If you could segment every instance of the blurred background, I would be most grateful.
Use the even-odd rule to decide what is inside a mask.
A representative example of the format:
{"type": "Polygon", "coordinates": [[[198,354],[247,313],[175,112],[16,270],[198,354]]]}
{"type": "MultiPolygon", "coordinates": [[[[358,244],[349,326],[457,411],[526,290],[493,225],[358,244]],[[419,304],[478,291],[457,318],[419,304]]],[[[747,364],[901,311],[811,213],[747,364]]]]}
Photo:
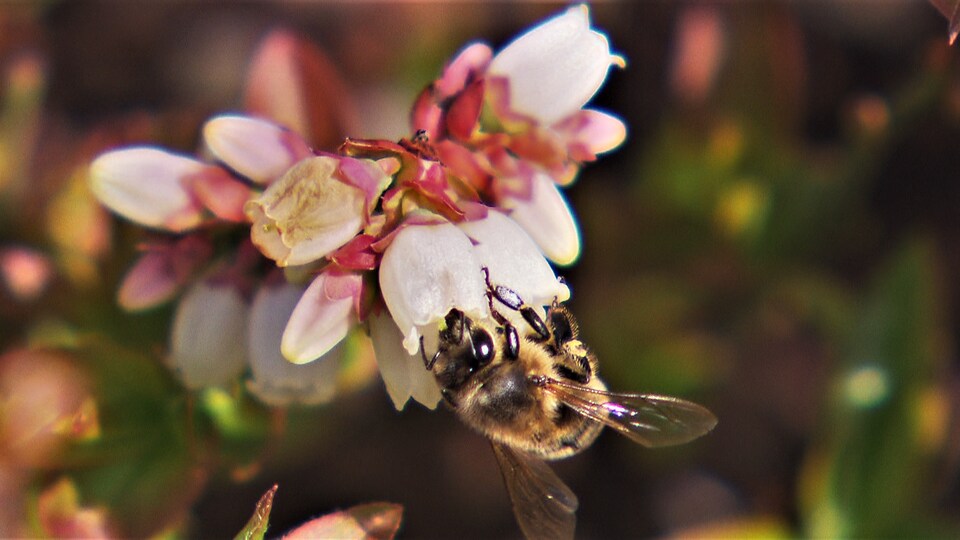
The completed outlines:
{"type": "MultiPolygon", "coordinates": [[[[577,265],[559,270],[571,285],[582,337],[600,357],[603,377],[613,389],[680,396],[707,405],[721,420],[715,432],[687,446],[649,451],[609,432],[585,453],[552,466],[580,497],[578,538],[622,538],[661,535],[707,537],[957,537],[960,533],[960,366],[956,354],[960,309],[960,58],[948,44],[947,19],[926,1],[794,1],[594,3],[591,16],[629,65],[612,73],[594,103],[623,117],[631,133],[621,149],[586,167],[567,194],[582,226],[584,250],[577,265]]],[[[243,527],[262,492],[279,483],[271,520],[274,535],[316,516],[364,502],[391,501],[405,507],[400,538],[520,537],[491,450],[447,410],[393,409],[369,355],[358,353],[344,365],[338,397],[323,406],[276,410],[260,404],[242,389],[188,393],[162,364],[173,306],[129,315],[116,306],[116,289],[146,233],[103,212],[86,190],[86,165],[99,151],[145,141],[192,153],[205,117],[243,109],[247,69],[263,37],[283,27],[317,46],[331,63],[325,69],[353,136],[392,139],[410,135],[406,117],[415,96],[466,42],[479,39],[497,46],[564,5],[505,3],[104,2],[50,1],[0,3],[0,528],[0,534],[67,536],[97,530],[119,536],[230,537],[243,527]]],[[[336,134],[313,136],[331,149],[338,141],[336,134]]]]}

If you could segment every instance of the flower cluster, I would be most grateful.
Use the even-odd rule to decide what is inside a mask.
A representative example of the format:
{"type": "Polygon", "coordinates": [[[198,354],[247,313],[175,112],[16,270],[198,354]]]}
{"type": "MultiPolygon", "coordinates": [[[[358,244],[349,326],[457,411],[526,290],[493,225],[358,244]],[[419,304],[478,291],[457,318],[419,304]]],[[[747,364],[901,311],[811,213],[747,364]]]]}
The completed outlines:
{"type": "Polygon", "coordinates": [[[532,29],[495,55],[486,44],[468,45],[418,98],[413,109],[414,136],[397,142],[372,139],[348,139],[334,151],[313,150],[301,136],[267,120],[235,115],[212,118],[203,128],[206,161],[148,147],[121,149],[101,155],[90,168],[94,193],[113,211],[140,224],[180,235],[149,246],[121,287],[120,302],[131,309],[153,306],[186,289],[178,307],[172,335],[171,361],[191,388],[225,383],[250,367],[250,389],[268,403],[315,402],[330,398],[340,343],[358,328],[370,336],[380,370],[394,404],[400,409],[410,397],[432,408],[441,395],[419,352],[435,345],[439,324],[453,307],[476,319],[491,318],[484,268],[492,281],[515,290],[529,305],[540,306],[569,298],[569,291],[548,263],[571,264],[581,251],[576,221],[558,187],[571,183],[582,164],[621,144],[626,127],[611,115],[583,108],[603,82],[611,65],[622,65],[603,35],[591,29],[587,8],[578,5],[532,29]],[[212,243],[248,226],[250,232],[227,254],[214,261],[212,243]]]}

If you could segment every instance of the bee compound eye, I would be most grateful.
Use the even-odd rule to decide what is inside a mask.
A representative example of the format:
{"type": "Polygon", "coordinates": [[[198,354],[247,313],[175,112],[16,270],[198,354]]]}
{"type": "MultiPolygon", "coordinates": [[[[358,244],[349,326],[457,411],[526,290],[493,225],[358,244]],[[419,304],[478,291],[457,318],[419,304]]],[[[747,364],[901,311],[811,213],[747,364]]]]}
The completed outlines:
{"type": "Polygon", "coordinates": [[[489,333],[482,329],[476,329],[471,333],[472,349],[473,355],[479,365],[484,365],[490,362],[493,358],[495,354],[494,340],[489,333]]]}

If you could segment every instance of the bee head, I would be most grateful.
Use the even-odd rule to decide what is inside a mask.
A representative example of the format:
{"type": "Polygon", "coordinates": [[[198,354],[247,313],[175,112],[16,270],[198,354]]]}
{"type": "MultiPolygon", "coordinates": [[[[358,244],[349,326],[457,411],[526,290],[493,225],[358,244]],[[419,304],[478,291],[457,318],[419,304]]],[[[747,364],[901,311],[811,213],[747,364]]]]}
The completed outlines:
{"type": "Polygon", "coordinates": [[[459,310],[453,309],[448,313],[439,334],[439,353],[433,367],[433,371],[439,385],[444,389],[453,390],[462,387],[475,372],[489,364],[496,357],[496,349],[493,337],[486,329],[476,324],[459,310]]]}

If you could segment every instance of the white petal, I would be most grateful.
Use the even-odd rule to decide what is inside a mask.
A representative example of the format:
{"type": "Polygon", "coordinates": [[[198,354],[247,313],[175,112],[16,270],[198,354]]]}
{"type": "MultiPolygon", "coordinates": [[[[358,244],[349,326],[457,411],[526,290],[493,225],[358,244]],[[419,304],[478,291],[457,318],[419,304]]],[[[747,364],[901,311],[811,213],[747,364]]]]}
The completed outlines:
{"type": "Polygon", "coordinates": [[[480,264],[473,254],[471,241],[455,225],[444,223],[435,225],[410,225],[399,231],[385,252],[380,266],[379,277],[382,295],[390,312],[404,336],[403,343],[409,354],[415,354],[419,349],[420,327],[433,324],[443,319],[454,306],[467,314],[481,318],[488,315],[485,293],[485,285],[480,264]]]}
{"type": "Polygon", "coordinates": [[[192,287],[181,300],[177,308],[171,335],[171,352],[169,362],[188,388],[195,389],[211,386],[221,386],[228,383],[242,372],[246,365],[247,355],[246,346],[247,318],[248,308],[240,294],[234,287],[201,281],[192,287]]]}
{"type": "Polygon", "coordinates": [[[507,196],[501,202],[502,207],[511,209],[510,217],[526,231],[550,260],[560,265],[569,265],[576,261],[580,252],[580,235],[577,223],[564,197],[552,179],[544,173],[536,173],[533,178],[531,196],[530,200],[507,196]]]}
{"type": "MultiPolygon", "coordinates": [[[[310,362],[324,355],[342,340],[356,321],[353,296],[333,297],[329,294],[332,279],[338,279],[323,271],[317,276],[306,290],[290,316],[283,334],[281,349],[283,356],[292,362],[299,364],[310,362]]],[[[358,289],[360,278],[358,274],[356,277],[358,289]]]]}
{"type": "Polygon", "coordinates": [[[286,266],[292,249],[283,243],[282,237],[275,220],[268,217],[264,211],[264,206],[260,200],[251,200],[245,204],[244,211],[251,222],[251,240],[264,256],[277,262],[278,266],[286,266]]]}
{"type": "Polygon", "coordinates": [[[402,342],[403,337],[389,315],[385,311],[370,318],[370,332],[377,362],[388,393],[396,408],[400,411],[411,397],[433,410],[441,398],[439,388],[433,375],[425,368],[422,358],[419,354],[408,354],[404,349],[402,342]]]}
{"type": "Polygon", "coordinates": [[[178,232],[197,226],[201,221],[202,209],[185,188],[184,178],[202,172],[208,165],[193,159],[150,147],[134,147],[105,153],[94,160],[90,168],[90,183],[92,191],[102,203],[121,216],[146,226],[167,229],[178,232]]]}
{"type": "Polygon", "coordinates": [[[620,58],[611,54],[606,36],[590,28],[589,13],[585,5],[572,7],[562,14],[546,21],[522,35],[497,54],[491,62],[489,74],[507,77],[510,82],[511,109],[534,117],[547,125],[574,113],[587,103],[603,83],[611,64],[623,62],[620,58]]]}
{"type": "Polygon", "coordinates": [[[492,284],[505,286],[518,293],[525,302],[532,305],[549,305],[553,300],[564,301],[569,298],[569,289],[557,279],[552,269],[535,242],[531,238],[515,221],[496,210],[491,210],[485,219],[474,221],[467,221],[457,224],[475,242],[474,253],[481,264],[489,270],[492,284]]]}
{"type": "Polygon", "coordinates": [[[252,378],[248,385],[251,391],[264,402],[276,406],[285,406],[293,403],[314,404],[326,402],[333,398],[336,387],[336,380],[341,352],[339,347],[335,347],[318,360],[304,365],[293,364],[281,355],[281,337],[290,316],[304,292],[304,287],[283,283],[275,285],[265,285],[257,292],[250,311],[249,326],[250,363],[252,378]]]}
{"type": "Polygon", "coordinates": [[[241,175],[261,184],[269,183],[283,175],[289,168],[309,154],[306,143],[296,134],[273,123],[252,117],[227,115],[216,117],[206,123],[203,130],[205,142],[216,158],[241,175]]]}

